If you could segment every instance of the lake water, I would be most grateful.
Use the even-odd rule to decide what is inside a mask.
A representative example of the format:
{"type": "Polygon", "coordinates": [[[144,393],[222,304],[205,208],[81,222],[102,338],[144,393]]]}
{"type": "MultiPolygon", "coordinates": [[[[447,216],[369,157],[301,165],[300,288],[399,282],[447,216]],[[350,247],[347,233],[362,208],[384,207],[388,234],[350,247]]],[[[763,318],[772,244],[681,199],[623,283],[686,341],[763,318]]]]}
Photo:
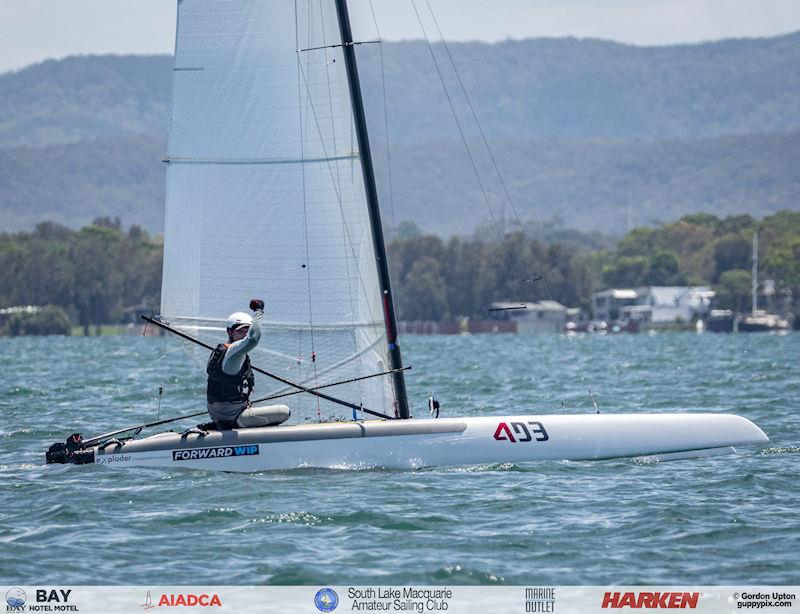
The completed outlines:
{"type": "Polygon", "coordinates": [[[171,340],[137,337],[0,339],[0,494],[0,582],[8,584],[634,584],[800,584],[800,401],[800,335],[728,335],[669,333],[647,336],[540,336],[404,337],[404,356],[413,369],[407,379],[415,413],[422,414],[430,392],[441,400],[444,416],[514,413],[579,413],[593,411],[589,386],[602,412],[724,411],[738,413],[758,423],[772,439],[768,445],[740,449],[736,456],[651,464],[630,461],[563,462],[407,471],[302,470],[238,475],[185,470],[111,469],[98,466],[45,466],[44,450],[77,430],[86,436],[157,417],[157,387],[165,386],[160,417],[204,408],[204,372],[171,340]]]}

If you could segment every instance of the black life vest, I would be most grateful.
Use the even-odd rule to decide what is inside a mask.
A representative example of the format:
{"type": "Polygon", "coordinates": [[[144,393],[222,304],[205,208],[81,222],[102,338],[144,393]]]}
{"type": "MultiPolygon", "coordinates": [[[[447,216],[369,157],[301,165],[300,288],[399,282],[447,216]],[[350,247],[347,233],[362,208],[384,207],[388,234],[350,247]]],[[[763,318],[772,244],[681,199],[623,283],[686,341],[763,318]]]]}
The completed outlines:
{"type": "Polygon", "coordinates": [[[225,344],[220,344],[212,352],[207,365],[208,382],[207,389],[207,402],[214,402],[246,403],[254,387],[255,380],[251,366],[249,356],[246,356],[242,367],[236,375],[230,375],[224,372],[222,368],[223,359],[228,348],[225,344]]]}

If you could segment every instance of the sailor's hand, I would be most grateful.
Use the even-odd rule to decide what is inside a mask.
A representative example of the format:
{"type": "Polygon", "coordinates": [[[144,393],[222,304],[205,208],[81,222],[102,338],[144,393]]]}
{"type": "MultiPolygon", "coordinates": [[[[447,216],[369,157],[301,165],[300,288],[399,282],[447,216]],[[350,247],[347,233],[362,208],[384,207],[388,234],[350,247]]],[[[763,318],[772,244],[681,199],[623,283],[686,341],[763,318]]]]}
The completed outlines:
{"type": "Polygon", "coordinates": [[[260,310],[264,311],[264,305],[265,307],[264,301],[261,299],[251,299],[249,306],[251,310],[255,311],[260,310]]]}

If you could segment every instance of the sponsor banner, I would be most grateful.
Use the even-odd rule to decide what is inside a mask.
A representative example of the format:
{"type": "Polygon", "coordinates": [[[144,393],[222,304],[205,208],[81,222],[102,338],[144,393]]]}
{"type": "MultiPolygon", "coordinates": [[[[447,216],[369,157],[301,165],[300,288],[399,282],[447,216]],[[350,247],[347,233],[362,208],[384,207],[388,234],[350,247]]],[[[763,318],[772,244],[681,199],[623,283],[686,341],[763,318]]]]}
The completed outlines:
{"type": "Polygon", "coordinates": [[[259,445],[242,445],[238,446],[223,446],[176,450],[172,451],[172,457],[173,461],[179,461],[196,460],[212,458],[222,458],[259,455],[259,445]]]}
{"type": "Polygon", "coordinates": [[[36,613],[78,612],[84,614],[170,613],[175,612],[198,613],[235,612],[239,614],[346,613],[353,612],[415,614],[524,614],[539,613],[586,614],[634,611],[639,612],[681,610],[709,614],[739,612],[800,613],[800,586],[624,586],[614,587],[592,586],[335,586],[242,587],[238,586],[8,586],[0,587],[5,612],[36,613]]]}

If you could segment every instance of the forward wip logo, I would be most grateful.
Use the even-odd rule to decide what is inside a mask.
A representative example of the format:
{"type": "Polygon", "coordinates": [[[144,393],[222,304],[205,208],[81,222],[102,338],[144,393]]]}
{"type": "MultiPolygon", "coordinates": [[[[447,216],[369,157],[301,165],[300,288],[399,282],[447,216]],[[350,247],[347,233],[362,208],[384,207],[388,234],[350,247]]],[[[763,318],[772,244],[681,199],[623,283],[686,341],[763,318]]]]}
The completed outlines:
{"type": "Polygon", "coordinates": [[[528,422],[510,422],[511,428],[506,422],[500,422],[494,434],[494,439],[500,441],[509,441],[510,443],[523,442],[529,442],[533,440],[542,442],[547,441],[549,437],[542,423],[534,421],[528,422]]]}
{"type": "Polygon", "coordinates": [[[700,592],[641,592],[637,593],[631,592],[605,592],[601,608],[639,608],[654,609],[659,608],[670,609],[697,608],[700,592]]]}

